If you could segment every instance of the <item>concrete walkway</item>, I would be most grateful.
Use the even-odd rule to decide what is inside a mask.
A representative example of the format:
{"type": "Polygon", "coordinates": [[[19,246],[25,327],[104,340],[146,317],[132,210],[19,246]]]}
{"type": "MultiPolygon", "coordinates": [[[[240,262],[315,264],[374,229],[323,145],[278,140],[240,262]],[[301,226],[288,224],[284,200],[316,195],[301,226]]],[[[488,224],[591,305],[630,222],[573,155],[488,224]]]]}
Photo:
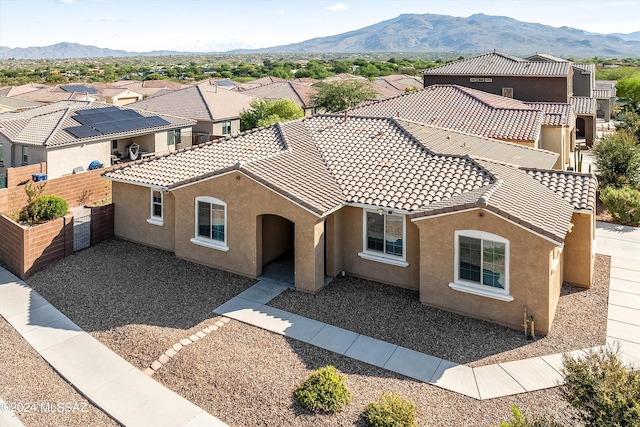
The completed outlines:
{"type": "MultiPolygon", "coordinates": [[[[320,322],[268,306],[267,303],[289,287],[279,282],[265,279],[214,310],[215,313],[329,350],[439,387],[481,400],[512,395],[557,386],[561,379],[562,353],[473,368],[455,363],[320,322]]],[[[599,223],[597,227],[598,248],[600,253],[612,255],[611,281],[607,338],[609,343],[619,343],[623,358],[630,363],[640,363],[640,229],[599,223]]],[[[575,356],[583,353],[584,349],[569,353],[575,356]]]]}
{"type": "MultiPolygon", "coordinates": [[[[82,394],[121,424],[131,427],[162,426],[172,427],[183,426],[193,427],[202,426],[225,427],[224,423],[146,375],[85,332],[39,295],[7,270],[0,268],[0,313],[49,364],[82,394]]],[[[11,415],[5,414],[9,420],[11,415]]],[[[2,413],[0,421],[4,421],[2,413]]]]}

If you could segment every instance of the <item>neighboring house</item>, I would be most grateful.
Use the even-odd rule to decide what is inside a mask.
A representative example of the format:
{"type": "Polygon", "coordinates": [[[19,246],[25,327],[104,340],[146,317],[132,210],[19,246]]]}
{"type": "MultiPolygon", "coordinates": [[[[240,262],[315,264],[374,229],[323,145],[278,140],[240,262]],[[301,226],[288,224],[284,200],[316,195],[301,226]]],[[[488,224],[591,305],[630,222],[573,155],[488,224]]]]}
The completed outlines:
{"type": "Polygon", "coordinates": [[[597,118],[601,118],[608,122],[613,118],[613,109],[617,98],[616,87],[617,81],[601,80],[596,80],[594,93],[593,97],[596,99],[597,105],[597,118]]]}
{"type": "Polygon", "coordinates": [[[25,101],[36,102],[48,104],[64,101],[96,101],[101,99],[97,92],[97,91],[90,93],[70,90],[68,91],[62,89],[57,86],[49,86],[44,88],[26,92],[21,94],[13,95],[12,98],[19,99],[25,101]]]}
{"type": "MultiPolygon", "coordinates": [[[[551,111],[547,114],[548,106],[532,105],[516,100],[456,85],[433,85],[421,90],[417,90],[398,96],[378,101],[368,101],[347,111],[351,114],[375,117],[399,117],[419,122],[443,127],[501,140],[533,148],[545,149],[557,153],[556,162],[544,167],[562,169],[569,163],[567,154],[572,143],[572,123],[567,124],[557,117],[556,111],[551,111]]],[[[565,106],[562,112],[565,120],[572,119],[570,104],[557,104],[565,106]]]]}
{"type": "MultiPolygon", "coordinates": [[[[577,64],[547,55],[539,54],[533,57],[535,61],[495,52],[484,54],[423,70],[424,82],[425,87],[434,84],[456,84],[528,102],[541,102],[572,103],[572,97],[591,97],[595,79],[593,64],[577,64]]],[[[596,119],[594,110],[593,116],[588,116],[583,112],[576,111],[576,115],[587,123],[583,124],[576,122],[577,136],[585,137],[587,145],[592,145],[595,134],[596,119]]]]}
{"type": "MultiPolygon", "coordinates": [[[[176,253],[178,257],[255,278],[275,259],[284,264],[283,257],[291,260],[296,289],[316,294],[325,284],[325,278],[344,273],[419,291],[421,303],[520,329],[524,312],[535,317],[536,331],[544,334],[550,330],[563,281],[586,287],[591,285],[594,255],[595,178],[590,175],[521,167],[482,158],[483,138],[400,119],[325,115],[273,125],[104,173],[112,181],[116,236],[176,253]],[[447,154],[455,150],[466,155],[447,154]]],[[[530,148],[511,145],[522,152],[530,148]]]]}
{"type": "Polygon", "coordinates": [[[143,94],[124,88],[105,88],[100,93],[106,103],[118,106],[122,106],[130,104],[136,102],[140,101],[144,98],[143,94]]]}
{"type": "Polygon", "coordinates": [[[182,84],[167,80],[150,80],[144,81],[128,80],[123,80],[112,84],[113,87],[121,88],[125,88],[137,93],[141,94],[144,96],[152,96],[161,91],[169,90],[174,91],[189,87],[189,85],[182,85],[182,84]]]}
{"type": "Polygon", "coordinates": [[[27,109],[44,105],[41,103],[30,101],[26,101],[14,98],[4,96],[0,96],[0,113],[18,111],[26,110],[27,109]]]}
{"type": "Polygon", "coordinates": [[[194,121],[112,106],[103,103],[68,101],[64,101],[27,110],[22,112],[6,113],[0,115],[0,174],[4,174],[6,168],[17,167],[46,162],[48,178],[54,178],[86,170],[93,161],[103,165],[110,165],[115,156],[120,154],[119,158],[129,157],[129,149],[134,143],[140,148],[137,150],[139,158],[174,151],[181,135],[186,135],[190,141],[190,132],[194,121]]]}
{"type": "Polygon", "coordinates": [[[244,94],[220,89],[216,86],[208,85],[194,85],[183,89],[148,98],[136,103],[129,104],[129,107],[157,113],[190,119],[197,122],[193,127],[193,133],[201,136],[195,143],[207,142],[210,138],[217,138],[239,132],[240,128],[240,121],[239,116],[242,110],[251,108],[250,104],[253,98],[244,94]]]}
{"type": "Polygon", "coordinates": [[[22,94],[40,89],[43,89],[49,87],[46,85],[33,83],[29,83],[24,85],[18,86],[7,86],[0,88],[0,96],[13,97],[17,95],[22,94]]]}
{"type": "Polygon", "coordinates": [[[421,89],[424,87],[421,79],[416,77],[405,75],[388,75],[390,76],[377,77],[372,81],[375,85],[384,87],[390,90],[398,92],[395,95],[404,93],[412,90],[421,89]]]}
{"type": "Polygon", "coordinates": [[[575,147],[576,119],[573,106],[569,103],[549,103],[539,102],[537,103],[524,103],[527,105],[538,110],[544,111],[545,115],[541,130],[541,143],[539,147],[559,154],[559,164],[563,166],[556,169],[565,169],[571,164],[570,154],[575,147]]]}
{"type": "Polygon", "coordinates": [[[307,84],[297,83],[285,80],[284,82],[272,83],[259,86],[249,89],[241,91],[240,93],[254,98],[258,98],[267,100],[286,99],[290,99],[297,105],[303,109],[306,118],[316,113],[315,105],[311,98],[319,91],[307,84]]]}
{"type": "Polygon", "coordinates": [[[585,140],[588,146],[592,146],[596,133],[596,125],[597,103],[596,99],[592,97],[571,97],[570,102],[574,109],[577,118],[576,121],[576,136],[585,138],[585,140]]]}

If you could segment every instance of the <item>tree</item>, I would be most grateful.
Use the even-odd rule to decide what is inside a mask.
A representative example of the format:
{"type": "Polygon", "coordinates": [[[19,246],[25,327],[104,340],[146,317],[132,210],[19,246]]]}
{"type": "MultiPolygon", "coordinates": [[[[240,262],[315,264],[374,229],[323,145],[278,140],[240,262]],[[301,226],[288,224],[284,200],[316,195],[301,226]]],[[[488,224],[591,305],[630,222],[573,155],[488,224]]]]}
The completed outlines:
{"type": "Polygon", "coordinates": [[[599,142],[594,147],[595,163],[599,182],[602,187],[611,185],[617,188],[626,185],[630,185],[637,188],[640,184],[640,147],[634,134],[630,132],[618,130],[612,135],[607,135],[599,142]]]}
{"type": "Polygon", "coordinates": [[[560,393],[566,401],[578,410],[578,418],[588,427],[611,426],[640,426],[640,373],[632,367],[625,366],[620,359],[616,349],[607,348],[603,350],[587,352],[585,356],[574,358],[567,354],[563,355],[563,365],[562,372],[564,379],[564,384],[560,386],[560,393]]]}
{"type": "Polygon", "coordinates": [[[631,132],[636,135],[637,143],[640,143],[640,112],[626,111],[620,113],[617,117],[618,123],[615,124],[616,130],[623,130],[631,132]]]}
{"type": "Polygon", "coordinates": [[[616,85],[617,94],[621,100],[625,101],[629,109],[634,112],[640,113],[640,77],[630,77],[619,79],[616,85]]]}
{"type": "Polygon", "coordinates": [[[279,122],[284,122],[304,117],[303,109],[289,99],[283,99],[269,100],[257,99],[250,103],[251,109],[242,111],[240,115],[240,127],[241,131],[250,130],[258,127],[267,126],[279,122]]]}
{"type": "Polygon", "coordinates": [[[336,112],[351,108],[364,100],[375,98],[377,94],[366,82],[355,80],[346,80],[323,84],[318,91],[312,98],[317,108],[323,109],[329,112],[336,112]]]}

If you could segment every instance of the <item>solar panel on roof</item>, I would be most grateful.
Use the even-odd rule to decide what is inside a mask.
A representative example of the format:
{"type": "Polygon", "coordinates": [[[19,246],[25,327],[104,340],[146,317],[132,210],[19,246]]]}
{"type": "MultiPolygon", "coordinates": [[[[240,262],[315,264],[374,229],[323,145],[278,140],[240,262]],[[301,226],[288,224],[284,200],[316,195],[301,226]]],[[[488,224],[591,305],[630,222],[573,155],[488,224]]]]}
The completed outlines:
{"type": "Polygon", "coordinates": [[[97,93],[97,89],[83,85],[65,85],[61,86],[58,86],[66,92],[78,92],[90,94],[95,94],[97,93]]]}
{"type": "Polygon", "coordinates": [[[84,126],[71,127],[64,129],[67,131],[77,138],[83,138],[87,137],[100,135],[101,133],[94,129],[88,126],[84,126]]]}
{"type": "MultiPolygon", "coordinates": [[[[98,108],[82,110],[78,110],[74,119],[84,125],[77,128],[85,127],[91,129],[96,132],[90,136],[135,130],[171,124],[166,120],[157,116],[146,117],[133,110],[122,110],[116,107],[106,107],[104,108],[98,108]]],[[[81,130],[77,132],[90,132],[85,130],[81,130]]]]}

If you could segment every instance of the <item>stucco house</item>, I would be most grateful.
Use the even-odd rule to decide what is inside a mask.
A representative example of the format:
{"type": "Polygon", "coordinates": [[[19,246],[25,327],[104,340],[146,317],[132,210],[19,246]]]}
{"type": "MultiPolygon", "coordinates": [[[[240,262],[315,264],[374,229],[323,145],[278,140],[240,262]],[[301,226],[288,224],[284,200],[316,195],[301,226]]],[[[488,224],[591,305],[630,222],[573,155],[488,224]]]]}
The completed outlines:
{"type": "Polygon", "coordinates": [[[574,141],[574,122],[571,104],[551,103],[528,103],[457,85],[436,84],[423,89],[378,101],[366,101],[348,111],[352,114],[375,117],[398,117],[497,139],[533,148],[548,150],[558,154],[556,164],[547,166],[557,169],[565,169],[569,162],[568,154],[574,141]]]}
{"type": "Polygon", "coordinates": [[[318,89],[307,84],[300,83],[284,80],[286,81],[266,84],[243,90],[240,93],[256,98],[267,100],[286,99],[290,99],[297,105],[303,109],[306,118],[316,113],[315,105],[311,98],[318,92],[318,89]]]}
{"type": "Polygon", "coordinates": [[[596,80],[595,85],[594,93],[593,97],[597,100],[597,117],[609,121],[613,118],[614,106],[617,98],[616,87],[617,81],[605,80],[596,80]]]}
{"type": "Polygon", "coordinates": [[[316,294],[326,283],[325,279],[343,273],[419,291],[421,303],[520,329],[525,308],[535,319],[537,332],[547,333],[551,327],[563,280],[586,288],[591,285],[594,251],[595,178],[591,175],[549,170],[533,165],[546,165],[553,153],[523,156],[524,152],[537,150],[481,137],[403,119],[328,115],[317,116],[265,127],[106,172],[104,176],[112,181],[116,236],[169,251],[179,257],[251,277],[259,277],[271,261],[290,256],[296,289],[316,294]],[[530,166],[523,168],[512,161],[526,158],[530,166]],[[510,155],[497,148],[509,145],[510,155]],[[491,153],[506,157],[490,160],[491,153]]]}
{"type": "Polygon", "coordinates": [[[4,174],[6,168],[24,166],[46,162],[48,179],[87,170],[92,162],[110,166],[114,158],[130,157],[129,148],[134,142],[138,147],[137,153],[140,157],[155,155],[176,150],[182,136],[186,136],[190,143],[190,134],[194,121],[133,110],[100,103],[84,101],[63,101],[19,112],[5,113],[0,115],[0,174],[4,174]]]}
{"type": "Polygon", "coordinates": [[[146,111],[180,117],[196,121],[192,131],[203,136],[200,140],[194,141],[198,143],[205,142],[212,138],[217,138],[240,132],[240,113],[245,109],[251,109],[250,104],[253,98],[237,92],[219,89],[216,85],[192,85],[186,88],[154,96],[128,105],[129,107],[146,111]]]}
{"type": "MultiPolygon", "coordinates": [[[[548,55],[534,55],[531,60],[495,52],[480,55],[445,64],[422,71],[425,87],[434,84],[455,84],[528,102],[541,102],[572,103],[571,98],[576,97],[591,98],[595,82],[595,76],[593,64],[574,63],[548,55]]],[[[577,136],[585,138],[587,145],[592,145],[595,136],[596,114],[588,115],[582,110],[576,111],[577,120],[575,128],[577,136]]]]}

